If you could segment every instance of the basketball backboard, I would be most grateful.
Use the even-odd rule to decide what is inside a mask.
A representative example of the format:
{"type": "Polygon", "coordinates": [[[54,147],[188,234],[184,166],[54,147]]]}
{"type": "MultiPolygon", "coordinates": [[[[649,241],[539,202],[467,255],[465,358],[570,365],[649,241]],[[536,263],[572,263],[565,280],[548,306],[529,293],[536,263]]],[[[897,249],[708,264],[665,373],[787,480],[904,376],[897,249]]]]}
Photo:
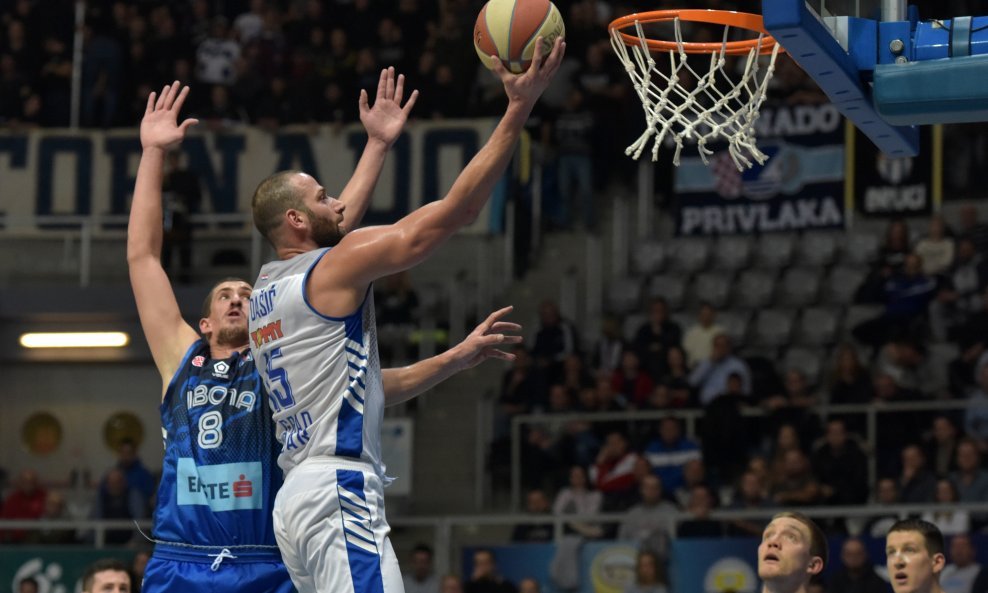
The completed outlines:
{"type": "Polygon", "coordinates": [[[887,155],[896,157],[913,156],[919,149],[918,125],[988,120],[988,35],[988,17],[959,17],[949,20],[920,21],[915,11],[907,8],[904,0],[762,0],[764,27],[817,83],[835,105],[887,155]]]}

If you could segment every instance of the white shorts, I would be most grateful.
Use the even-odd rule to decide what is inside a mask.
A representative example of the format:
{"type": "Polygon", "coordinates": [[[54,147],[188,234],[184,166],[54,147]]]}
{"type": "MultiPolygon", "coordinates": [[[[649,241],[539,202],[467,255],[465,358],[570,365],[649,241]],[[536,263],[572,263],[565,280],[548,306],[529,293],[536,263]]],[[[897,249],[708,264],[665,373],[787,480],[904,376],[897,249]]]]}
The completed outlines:
{"type": "Polygon", "coordinates": [[[403,593],[403,584],[397,559],[388,537],[390,530],[385,516],[382,482],[368,463],[331,457],[309,458],[291,470],[276,497],[273,515],[275,535],[286,567],[299,593],[403,593]]]}

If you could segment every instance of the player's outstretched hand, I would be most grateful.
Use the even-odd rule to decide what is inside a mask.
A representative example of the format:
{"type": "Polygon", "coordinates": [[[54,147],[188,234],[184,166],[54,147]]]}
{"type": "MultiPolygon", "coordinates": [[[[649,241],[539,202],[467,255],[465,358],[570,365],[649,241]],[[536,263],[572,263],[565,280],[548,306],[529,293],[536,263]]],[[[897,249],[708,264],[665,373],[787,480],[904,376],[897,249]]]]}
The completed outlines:
{"type": "Polygon", "coordinates": [[[565,53],[566,44],[562,37],[557,37],[548,56],[544,56],[542,39],[540,36],[536,41],[531,65],[525,73],[516,75],[508,71],[497,56],[491,56],[493,64],[493,71],[502,81],[509,101],[533,104],[544,91],[559,68],[565,53]]]}
{"type": "Polygon", "coordinates": [[[397,140],[418,97],[418,91],[414,90],[409,96],[407,102],[402,106],[405,79],[404,75],[399,75],[396,80],[394,67],[389,67],[381,72],[375,100],[373,106],[369,106],[369,97],[365,89],[361,90],[359,100],[359,111],[360,118],[370,138],[382,141],[389,147],[397,140]]]}
{"type": "Polygon", "coordinates": [[[490,358],[496,358],[512,362],[516,355],[499,349],[507,345],[512,345],[521,343],[523,339],[521,335],[506,335],[505,332],[518,333],[523,328],[518,324],[500,320],[514,309],[511,305],[492,313],[468,335],[464,341],[451,349],[454,358],[454,362],[460,370],[471,368],[490,358]]]}
{"type": "Polygon", "coordinates": [[[178,115],[189,91],[189,86],[183,86],[177,79],[173,84],[165,86],[159,94],[152,92],[149,97],[140,129],[140,139],[144,149],[154,148],[167,149],[179,143],[184,137],[188,128],[198,123],[196,119],[188,118],[178,125],[178,115]]]}

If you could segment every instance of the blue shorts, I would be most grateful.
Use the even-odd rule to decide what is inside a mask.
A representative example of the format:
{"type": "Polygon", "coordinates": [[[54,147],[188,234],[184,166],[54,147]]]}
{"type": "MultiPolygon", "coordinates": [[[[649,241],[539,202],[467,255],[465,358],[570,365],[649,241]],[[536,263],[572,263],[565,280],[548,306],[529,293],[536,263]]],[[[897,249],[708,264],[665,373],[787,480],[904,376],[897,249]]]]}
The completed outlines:
{"type": "Polygon", "coordinates": [[[295,589],[278,551],[248,551],[232,550],[227,554],[217,561],[218,554],[207,551],[158,544],[147,564],[141,589],[142,593],[162,593],[171,592],[194,593],[294,593],[295,589]]]}

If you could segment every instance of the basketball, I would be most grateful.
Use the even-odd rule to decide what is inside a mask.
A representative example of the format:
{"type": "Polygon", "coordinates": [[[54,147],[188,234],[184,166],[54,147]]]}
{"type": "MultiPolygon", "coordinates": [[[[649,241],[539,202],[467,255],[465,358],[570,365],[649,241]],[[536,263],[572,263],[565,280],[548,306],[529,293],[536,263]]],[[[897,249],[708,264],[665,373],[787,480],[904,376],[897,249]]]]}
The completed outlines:
{"type": "Polygon", "coordinates": [[[565,34],[565,27],[560,13],[556,6],[548,0],[489,0],[481,10],[476,21],[474,32],[475,49],[484,65],[489,68],[493,67],[491,56],[496,55],[511,73],[523,73],[529,66],[535,50],[535,40],[540,35],[543,39],[543,56],[547,56],[556,38],[565,34]]]}

